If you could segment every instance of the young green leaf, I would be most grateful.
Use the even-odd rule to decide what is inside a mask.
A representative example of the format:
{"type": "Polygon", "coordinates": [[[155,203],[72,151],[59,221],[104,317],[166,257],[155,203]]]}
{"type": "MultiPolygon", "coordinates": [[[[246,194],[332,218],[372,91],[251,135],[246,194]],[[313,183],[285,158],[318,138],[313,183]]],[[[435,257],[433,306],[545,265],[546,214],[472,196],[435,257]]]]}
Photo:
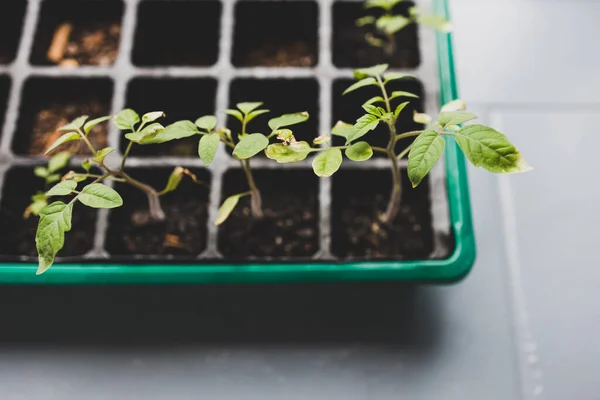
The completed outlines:
{"type": "Polygon", "coordinates": [[[72,155],[68,151],[64,151],[58,153],[52,157],[49,161],[48,166],[48,172],[53,173],[58,171],[65,167],[68,163],[72,155]]]}
{"type": "Polygon", "coordinates": [[[77,182],[70,180],[66,180],[60,182],[54,186],[46,192],[46,196],[50,197],[53,196],[62,196],[71,194],[73,190],[75,190],[77,186],[77,182]]]}
{"type": "Polygon", "coordinates": [[[165,113],[162,111],[152,111],[154,112],[149,112],[143,115],[142,118],[142,122],[146,123],[150,122],[154,122],[156,120],[165,116],[165,113]]]}
{"type": "Polygon", "coordinates": [[[169,176],[168,181],[165,187],[158,195],[163,195],[172,191],[176,190],[182,180],[184,175],[185,169],[181,167],[176,167],[169,176]]]}
{"type": "Polygon", "coordinates": [[[227,219],[238,203],[240,198],[248,194],[246,193],[236,194],[231,196],[226,199],[218,210],[217,217],[215,221],[215,225],[220,225],[227,219]]]}
{"type": "Polygon", "coordinates": [[[398,15],[391,16],[385,15],[377,19],[376,23],[376,27],[387,34],[390,35],[394,34],[402,29],[411,23],[411,20],[402,16],[398,15]]]}
{"type": "Polygon", "coordinates": [[[357,27],[361,27],[375,23],[375,17],[373,16],[366,16],[356,19],[355,24],[357,27]]]}
{"type": "Polygon", "coordinates": [[[59,137],[45,152],[44,154],[46,155],[57,147],[65,143],[76,140],[80,140],[80,136],[78,132],[68,132],[59,137]]]}
{"type": "Polygon", "coordinates": [[[91,168],[92,164],[90,160],[91,159],[84,159],[81,164],[82,168],[87,172],[89,172],[91,168]]]}
{"type": "Polygon", "coordinates": [[[144,139],[140,144],[155,144],[164,143],[170,141],[184,138],[192,136],[198,133],[198,129],[194,123],[188,120],[181,120],[167,126],[156,135],[153,137],[148,139],[144,139]]]}
{"type": "Polygon", "coordinates": [[[366,41],[371,45],[375,47],[378,47],[383,48],[386,46],[386,42],[383,40],[379,38],[374,36],[372,33],[369,32],[364,35],[365,41],[366,41]]]}
{"type": "Polygon", "coordinates": [[[410,102],[405,102],[400,104],[396,107],[396,108],[394,112],[394,116],[397,117],[404,109],[409,103],[410,102]]]}
{"type": "Polygon", "coordinates": [[[216,127],[217,123],[217,118],[213,116],[209,115],[205,116],[203,116],[199,118],[195,121],[195,124],[198,128],[203,129],[209,132],[210,132],[216,127]]]}
{"type": "Polygon", "coordinates": [[[388,83],[389,81],[407,78],[415,78],[415,76],[411,74],[402,73],[394,72],[388,72],[384,74],[383,73],[384,83],[388,83]]]}
{"type": "Polygon", "coordinates": [[[327,143],[331,141],[331,136],[328,134],[323,134],[314,139],[313,140],[313,144],[319,145],[322,144],[327,143]]]}
{"type": "Polygon", "coordinates": [[[364,115],[357,120],[353,127],[355,130],[346,137],[346,145],[353,141],[363,136],[370,131],[375,129],[378,125],[380,121],[379,117],[372,115],[368,114],[364,115]]]}
{"type": "Polygon", "coordinates": [[[290,143],[289,145],[279,143],[270,145],[266,148],[265,153],[268,158],[276,161],[279,163],[290,163],[304,160],[312,150],[309,144],[304,141],[290,143]]]}
{"type": "Polygon", "coordinates": [[[268,125],[273,130],[281,129],[280,128],[304,122],[308,120],[309,116],[308,112],[297,112],[299,113],[285,114],[276,118],[269,120],[268,125]]]}
{"type": "Polygon", "coordinates": [[[353,144],[348,148],[346,149],[345,154],[350,160],[358,162],[365,161],[371,158],[373,154],[373,151],[371,147],[368,143],[364,141],[360,141],[353,144]]]}
{"type": "Polygon", "coordinates": [[[385,101],[383,97],[379,96],[374,96],[376,97],[373,97],[368,100],[363,104],[363,108],[367,105],[371,105],[377,102],[383,102],[385,101]]]}
{"type": "Polygon", "coordinates": [[[251,157],[255,155],[266,148],[269,144],[269,140],[263,134],[257,133],[242,136],[233,151],[233,155],[240,159],[246,159],[251,157]]]}
{"type": "Polygon", "coordinates": [[[38,216],[42,209],[48,205],[47,198],[45,193],[38,193],[32,197],[32,203],[28,206],[23,215],[24,218],[28,218],[32,214],[38,216]]]}
{"type": "Polygon", "coordinates": [[[245,103],[240,103],[236,104],[237,108],[244,114],[248,114],[253,111],[259,107],[263,105],[263,103],[261,102],[243,102],[245,103]]]}
{"type": "Polygon", "coordinates": [[[335,173],[339,169],[341,165],[343,160],[341,150],[338,148],[329,148],[329,149],[317,155],[312,162],[312,166],[314,171],[317,176],[322,177],[329,177],[335,173]]]}
{"type": "Polygon", "coordinates": [[[88,117],[89,116],[85,115],[77,118],[68,124],[59,128],[58,130],[61,131],[69,131],[81,129],[88,118],[88,117]]]}
{"type": "Polygon", "coordinates": [[[356,82],[347,88],[343,93],[343,95],[345,95],[360,88],[367,86],[377,85],[377,82],[375,78],[371,77],[367,77],[356,82]]]}
{"type": "Polygon", "coordinates": [[[459,146],[471,163],[477,167],[482,167],[491,172],[498,173],[512,173],[523,172],[533,169],[527,163],[519,152],[509,140],[501,133],[489,127],[481,125],[467,125],[459,130],[454,136],[459,146]]]}
{"type": "Polygon", "coordinates": [[[71,230],[72,208],[72,204],[67,205],[62,202],[55,202],[41,209],[36,235],[36,245],[38,256],[38,269],[36,273],[38,275],[46,271],[54,262],[57,253],[61,250],[64,245],[64,234],[71,230]]]}
{"type": "Polygon", "coordinates": [[[377,77],[383,74],[388,68],[388,64],[379,64],[381,65],[376,65],[368,68],[364,68],[358,69],[354,71],[354,76],[358,79],[362,79],[370,76],[371,77],[377,77]]]}
{"type": "Polygon", "coordinates": [[[251,121],[258,116],[269,112],[269,110],[263,109],[259,110],[255,110],[251,112],[246,115],[246,122],[250,122],[251,121]]]}
{"type": "Polygon", "coordinates": [[[459,111],[453,112],[441,112],[438,116],[438,121],[442,127],[455,125],[459,125],[477,118],[477,116],[471,113],[467,112],[459,111]]]}
{"type": "Polygon", "coordinates": [[[445,140],[436,132],[432,130],[426,130],[418,136],[413,143],[408,156],[408,165],[407,172],[413,187],[419,186],[419,184],[430,171],[442,155],[445,148],[445,140]]]}
{"type": "Polygon", "coordinates": [[[346,138],[346,139],[354,133],[355,129],[353,125],[351,124],[346,123],[342,121],[338,121],[331,131],[332,135],[340,136],[346,138]]]}
{"type": "Polygon", "coordinates": [[[383,109],[383,108],[371,105],[363,105],[362,107],[367,113],[380,117],[385,114],[385,109],[383,109]]]}
{"type": "Polygon", "coordinates": [[[389,98],[391,100],[400,97],[406,97],[415,98],[419,98],[419,96],[415,94],[405,91],[393,91],[389,98]]]}
{"type": "Polygon", "coordinates": [[[107,147],[96,152],[96,156],[93,159],[93,161],[100,163],[102,163],[107,155],[115,151],[115,148],[109,147],[107,147]]]}
{"type": "Polygon", "coordinates": [[[240,121],[241,122],[245,121],[244,120],[244,117],[242,113],[240,111],[232,109],[229,109],[225,110],[225,113],[234,117],[240,121]]]}
{"type": "Polygon", "coordinates": [[[114,118],[115,125],[122,130],[135,130],[135,125],[140,121],[140,117],[134,110],[130,109],[124,109],[117,114],[114,118]]]}
{"type": "Polygon", "coordinates": [[[61,175],[59,174],[50,174],[46,179],[46,183],[49,184],[59,181],[61,179],[61,175]]]}
{"type": "Polygon", "coordinates": [[[364,8],[381,8],[385,10],[390,11],[394,8],[394,6],[404,0],[367,0],[364,4],[364,8]]]}
{"type": "Polygon", "coordinates": [[[34,168],[34,175],[41,178],[46,178],[49,176],[49,172],[48,169],[42,166],[39,166],[34,168]]]}
{"type": "Polygon", "coordinates": [[[129,140],[136,143],[144,144],[156,137],[157,135],[165,129],[165,127],[159,123],[152,123],[144,127],[141,131],[125,134],[125,137],[129,140]]]}
{"type": "Polygon", "coordinates": [[[217,133],[210,133],[212,134],[203,135],[200,139],[198,148],[198,152],[199,156],[205,165],[208,166],[211,164],[217,151],[220,141],[220,135],[217,133]]]}
{"type": "Polygon", "coordinates": [[[103,116],[105,117],[100,117],[89,121],[85,123],[84,127],[84,131],[86,135],[97,125],[110,119],[112,117],[110,116],[103,116]]]}
{"type": "Polygon", "coordinates": [[[440,15],[423,15],[418,17],[418,22],[424,25],[437,30],[444,33],[449,33],[452,29],[451,23],[442,16],[440,15]]]}
{"type": "Polygon", "coordinates": [[[79,195],[78,200],[82,203],[93,208],[113,208],[121,206],[123,203],[121,196],[113,189],[101,183],[93,183],[84,187],[79,195]]]}

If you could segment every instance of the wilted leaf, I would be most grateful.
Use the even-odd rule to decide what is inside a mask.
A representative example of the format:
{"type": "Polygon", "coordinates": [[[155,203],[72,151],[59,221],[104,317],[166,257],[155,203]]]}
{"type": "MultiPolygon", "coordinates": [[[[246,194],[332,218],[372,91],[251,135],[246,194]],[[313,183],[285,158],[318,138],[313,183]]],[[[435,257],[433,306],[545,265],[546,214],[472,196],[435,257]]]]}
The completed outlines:
{"type": "Polygon", "coordinates": [[[133,142],[141,144],[145,144],[149,141],[153,140],[159,133],[165,129],[165,127],[159,123],[153,123],[146,126],[141,130],[142,131],[125,134],[125,137],[129,140],[133,142]]]}
{"type": "Polygon", "coordinates": [[[46,196],[50,197],[53,196],[62,196],[71,194],[73,190],[75,190],[77,186],[77,182],[70,180],[66,180],[60,182],[54,186],[46,192],[46,196]]]}
{"type": "Polygon", "coordinates": [[[47,154],[53,150],[57,147],[63,144],[71,141],[80,140],[81,138],[80,134],[77,132],[68,132],[59,137],[46,151],[45,154],[47,154]]]}
{"type": "Polygon", "coordinates": [[[270,159],[276,160],[279,163],[288,163],[301,161],[305,159],[312,150],[309,144],[303,140],[299,142],[295,142],[288,145],[278,143],[269,145],[265,151],[266,156],[270,159]]]}
{"type": "Polygon", "coordinates": [[[113,189],[101,183],[93,183],[84,187],[79,195],[78,200],[82,203],[93,208],[113,208],[121,206],[123,203],[121,196],[113,189]]]}
{"type": "Polygon", "coordinates": [[[377,82],[375,78],[371,77],[367,77],[356,82],[347,88],[343,93],[343,95],[347,95],[346,94],[358,89],[362,87],[375,85],[376,87],[377,83],[377,82]]]}
{"type": "Polygon", "coordinates": [[[489,127],[481,125],[468,125],[459,130],[454,136],[458,144],[472,164],[478,167],[482,167],[491,172],[498,173],[511,173],[524,172],[532,169],[523,158],[519,152],[511,142],[501,133],[489,127]]]}
{"type": "Polygon", "coordinates": [[[140,120],[139,116],[134,110],[130,109],[124,109],[117,114],[114,118],[115,125],[122,130],[135,130],[135,126],[140,120]]]}
{"type": "Polygon", "coordinates": [[[198,148],[198,152],[199,156],[205,165],[208,166],[211,164],[217,151],[220,141],[220,135],[217,133],[210,133],[212,134],[203,135],[200,139],[198,148]]]}
{"type": "Polygon", "coordinates": [[[373,154],[373,151],[370,145],[366,141],[362,141],[352,144],[345,152],[346,155],[350,160],[358,162],[365,161],[371,158],[373,154]]]}
{"type": "Polygon", "coordinates": [[[112,117],[110,116],[103,116],[105,117],[101,117],[88,121],[84,126],[84,131],[86,135],[97,125],[110,119],[112,117]]]}
{"type": "Polygon", "coordinates": [[[269,140],[263,134],[256,133],[243,136],[234,148],[233,155],[240,159],[246,159],[251,157],[255,155],[266,148],[269,144],[269,140]]]}
{"type": "Polygon", "coordinates": [[[215,221],[215,225],[219,225],[223,223],[227,219],[238,203],[240,198],[248,194],[244,193],[236,194],[229,197],[225,200],[221,206],[218,211],[217,217],[215,221]]]}
{"type": "MultiPolygon", "coordinates": [[[[172,191],[176,190],[183,178],[185,174],[186,170],[181,167],[176,167],[169,176],[168,181],[165,187],[158,195],[163,195],[172,191]]],[[[186,172],[190,173],[189,171],[186,172]]]]}
{"type": "Polygon", "coordinates": [[[142,118],[142,122],[146,123],[155,121],[156,120],[165,116],[165,113],[162,111],[152,111],[154,112],[149,112],[143,115],[142,118]]]}
{"type": "Polygon", "coordinates": [[[340,167],[343,160],[341,150],[337,148],[330,148],[327,150],[322,152],[315,157],[312,163],[313,170],[317,176],[322,177],[329,177],[335,173],[340,167]]]}
{"type": "Polygon", "coordinates": [[[213,116],[209,115],[205,116],[203,116],[199,118],[195,121],[195,125],[200,128],[210,132],[216,127],[217,123],[217,118],[213,116]]]}
{"type": "Polygon", "coordinates": [[[445,148],[445,140],[436,132],[432,130],[426,130],[418,136],[413,143],[408,156],[408,175],[413,187],[416,187],[430,171],[442,155],[445,148]]]}
{"type": "Polygon", "coordinates": [[[307,121],[309,117],[308,112],[297,112],[299,113],[285,114],[276,118],[269,120],[268,125],[272,130],[276,130],[283,127],[289,126],[303,122],[307,121]]]}

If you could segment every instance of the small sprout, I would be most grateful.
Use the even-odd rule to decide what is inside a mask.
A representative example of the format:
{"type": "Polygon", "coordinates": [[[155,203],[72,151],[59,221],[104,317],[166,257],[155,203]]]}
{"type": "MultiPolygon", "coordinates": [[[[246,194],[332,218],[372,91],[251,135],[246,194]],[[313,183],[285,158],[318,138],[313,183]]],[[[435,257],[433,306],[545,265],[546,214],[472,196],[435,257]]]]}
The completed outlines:
{"type": "Polygon", "coordinates": [[[414,23],[419,23],[442,32],[447,33],[451,31],[451,24],[442,16],[438,15],[422,14],[419,8],[415,7],[410,7],[409,17],[403,15],[395,14],[393,10],[396,5],[405,0],[367,0],[364,4],[365,9],[379,8],[383,11],[382,15],[376,17],[371,15],[367,15],[357,19],[355,23],[357,27],[373,27],[372,30],[365,34],[365,39],[371,46],[382,48],[389,57],[397,51],[396,34],[407,26],[414,23]]]}

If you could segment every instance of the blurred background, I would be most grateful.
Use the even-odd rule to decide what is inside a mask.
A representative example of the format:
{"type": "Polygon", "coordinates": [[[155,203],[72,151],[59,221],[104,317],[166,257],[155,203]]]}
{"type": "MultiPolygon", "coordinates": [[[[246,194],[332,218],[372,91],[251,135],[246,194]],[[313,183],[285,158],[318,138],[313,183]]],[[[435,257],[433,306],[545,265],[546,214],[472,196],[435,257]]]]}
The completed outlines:
{"type": "Polygon", "coordinates": [[[600,34],[600,0],[450,0],[457,71],[461,97],[482,120],[508,135],[535,169],[528,174],[500,177],[470,167],[469,174],[479,255],[472,273],[460,285],[416,288],[387,284],[263,286],[205,288],[183,287],[149,288],[30,288],[8,287],[0,289],[0,399],[41,399],[386,399],[587,400],[600,399],[600,349],[596,344],[600,326],[600,257],[596,249],[600,219],[597,209],[600,191],[594,171],[600,140],[597,123],[600,118],[600,55],[597,44],[600,34]]]}

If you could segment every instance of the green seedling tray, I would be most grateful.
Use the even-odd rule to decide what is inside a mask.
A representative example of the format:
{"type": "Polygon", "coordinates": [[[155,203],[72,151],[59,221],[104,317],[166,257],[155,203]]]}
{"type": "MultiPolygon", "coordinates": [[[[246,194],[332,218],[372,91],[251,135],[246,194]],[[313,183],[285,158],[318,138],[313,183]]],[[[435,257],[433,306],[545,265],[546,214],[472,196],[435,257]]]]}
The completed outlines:
{"type": "MultiPolygon", "coordinates": [[[[0,263],[0,283],[7,284],[195,284],[206,283],[303,282],[334,281],[402,281],[440,283],[457,282],[469,273],[475,258],[475,245],[466,169],[464,157],[452,139],[448,140],[445,156],[447,193],[449,202],[450,225],[453,232],[455,245],[448,258],[417,261],[385,261],[290,263],[215,263],[199,261],[195,264],[170,263],[166,264],[108,264],[96,263],[64,264],[58,263],[42,275],[35,275],[37,265],[32,263],[0,263]]],[[[453,58],[451,35],[437,33],[437,56],[438,62],[440,103],[443,104],[458,97],[453,58]]],[[[436,11],[449,17],[447,0],[433,0],[436,11]]]]}

